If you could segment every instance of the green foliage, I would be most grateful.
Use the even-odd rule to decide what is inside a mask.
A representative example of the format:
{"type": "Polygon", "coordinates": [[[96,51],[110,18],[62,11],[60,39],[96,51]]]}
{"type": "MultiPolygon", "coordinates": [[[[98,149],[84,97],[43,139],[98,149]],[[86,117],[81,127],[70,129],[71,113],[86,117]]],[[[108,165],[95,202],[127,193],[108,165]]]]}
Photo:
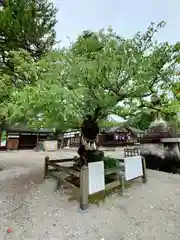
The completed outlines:
{"type": "Polygon", "coordinates": [[[119,160],[111,157],[104,157],[104,168],[107,169],[113,168],[117,167],[117,161],[119,160]]]}
{"type": "MultiPolygon", "coordinates": [[[[51,54],[36,63],[32,58],[28,61],[19,61],[14,61],[16,71],[12,77],[14,80],[14,75],[18,74],[18,78],[15,80],[18,81],[19,85],[11,89],[12,91],[8,98],[4,103],[4,108],[7,114],[6,119],[12,122],[23,122],[27,123],[30,127],[34,128],[51,127],[55,128],[60,132],[64,131],[71,127],[77,124],[77,115],[74,110],[74,105],[68,103],[68,99],[70,95],[70,91],[64,88],[60,83],[56,65],[53,60],[54,56],[53,51],[51,54]],[[25,75],[28,82],[25,84],[21,83],[21,77],[25,77],[23,76],[25,75]]],[[[17,57],[20,53],[16,53],[17,57]]]]}
{"type": "Polygon", "coordinates": [[[34,60],[27,51],[23,50],[24,49],[20,49],[17,51],[11,51],[9,52],[7,60],[10,67],[14,71],[9,71],[8,68],[5,72],[4,69],[0,69],[2,82],[4,78],[4,85],[12,90],[16,88],[21,88],[27,85],[32,85],[36,81],[38,77],[36,68],[37,66],[34,60]]]}
{"type": "MultiPolygon", "coordinates": [[[[114,108],[119,101],[130,106],[130,109],[134,108],[151,107],[147,104],[152,104],[147,99],[148,96],[157,95],[161,97],[166,96],[166,92],[171,85],[172,81],[171,79],[175,69],[175,64],[173,52],[173,47],[167,43],[157,44],[159,43],[153,41],[154,33],[160,28],[164,26],[164,21],[156,26],[153,23],[144,34],[137,33],[132,39],[125,39],[119,36],[110,29],[106,32],[102,30],[96,33],[90,31],[83,33],[71,47],[70,51],[68,53],[68,62],[66,66],[68,73],[70,84],[65,83],[68,88],[77,92],[77,93],[83,91],[83,97],[79,97],[82,110],[83,109],[92,114],[94,109],[98,106],[102,107],[104,113],[103,117],[109,113],[109,110],[114,108]]],[[[127,110],[126,115],[130,114],[127,110]]]]}
{"type": "Polygon", "coordinates": [[[150,110],[148,111],[143,110],[139,112],[136,116],[132,117],[129,118],[128,123],[129,125],[138,129],[144,130],[148,129],[148,128],[150,124],[154,119],[155,117],[153,113],[150,110]]]}
{"type": "MultiPolygon", "coordinates": [[[[0,9],[0,87],[0,124],[5,121],[12,111],[9,112],[8,106],[13,104],[10,99],[11,95],[17,94],[17,91],[21,91],[26,85],[33,85],[40,77],[39,76],[43,70],[42,66],[38,66],[35,62],[46,54],[51,49],[55,42],[55,29],[54,29],[56,22],[56,10],[53,4],[47,0],[4,0],[0,9]]],[[[22,105],[25,103],[23,100],[22,105]]]]}
{"type": "Polygon", "coordinates": [[[63,88],[59,88],[55,85],[45,84],[44,80],[43,82],[39,81],[35,86],[26,86],[22,91],[16,91],[12,97],[13,103],[9,103],[9,109],[11,121],[15,121],[15,119],[23,120],[24,119],[29,125],[40,128],[45,127],[49,127],[60,128],[64,130],[67,126],[66,121],[70,121],[73,117],[73,107],[65,105],[64,99],[66,99],[66,92],[63,88]],[[14,109],[15,105],[18,106],[16,110],[14,109]]]}
{"type": "MultiPolygon", "coordinates": [[[[22,49],[18,51],[10,51],[8,55],[8,61],[14,70],[12,71],[4,71],[4,69],[0,69],[0,87],[1,85],[0,94],[0,100],[1,98],[0,107],[0,122],[3,122],[11,112],[8,111],[10,110],[8,106],[13,104],[11,97],[16,95],[16,92],[20,91],[26,86],[31,86],[37,81],[39,72],[38,67],[38,63],[36,63],[30,55],[29,53],[22,49]]],[[[19,111],[19,107],[17,106],[16,110],[19,111]]],[[[23,101],[21,104],[25,103],[23,101]]]]}
{"type": "Polygon", "coordinates": [[[5,141],[7,139],[7,135],[6,131],[3,131],[1,137],[1,141],[5,141]]]}
{"type": "Polygon", "coordinates": [[[7,60],[7,54],[10,52],[8,51],[17,50],[21,48],[31,53],[31,54],[35,59],[39,59],[41,57],[51,49],[55,42],[55,34],[56,14],[57,10],[51,2],[47,0],[4,0],[0,12],[0,53],[2,64],[10,67],[7,60]]]}
{"type": "Polygon", "coordinates": [[[164,26],[163,22],[155,26],[153,23],[144,34],[137,33],[132,39],[125,39],[119,36],[110,29],[106,31],[93,32],[87,31],[78,37],[77,41],[68,48],[52,51],[39,61],[35,62],[34,59],[23,50],[13,55],[11,51],[9,55],[9,63],[11,62],[14,70],[11,74],[7,72],[2,78],[2,85],[6,91],[3,91],[4,99],[8,96],[5,106],[4,111],[11,121],[19,120],[28,122],[31,126],[46,127],[54,127],[60,132],[76,126],[80,126],[82,119],[86,114],[94,115],[97,108],[100,107],[101,111],[98,116],[99,120],[105,119],[109,113],[114,113],[131,120],[132,125],[142,129],[146,129],[153,116],[157,112],[161,112],[166,115],[170,114],[175,116],[179,107],[178,81],[172,78],[176,70],[177,55],[175,51],[175,47],[167,43],[163,43],[159,44],[152,39],[158,29],[164,26]],[[173,96],[168,96],[170,91],[173,96]]]}
{"type": "Polygon", "coordinates": [[[116,122],[109,121],[105,120],[102,120],[99,122],[100,128],[105,128],[116,127],[120,125],[120,123],[116,122]]]}

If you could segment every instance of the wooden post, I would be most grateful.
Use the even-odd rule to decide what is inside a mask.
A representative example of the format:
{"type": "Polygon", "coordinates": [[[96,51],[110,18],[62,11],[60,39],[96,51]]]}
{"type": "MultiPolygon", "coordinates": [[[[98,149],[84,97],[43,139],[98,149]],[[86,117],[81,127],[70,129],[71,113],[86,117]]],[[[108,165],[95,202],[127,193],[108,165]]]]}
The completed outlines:
{"type": "Polygon", "coordinates": [[[142,167],[143,171],[142,182],[145,183],[147,182],[147,175],[146,166],[146,162],[144,157],[142,157],[142,167]]]}
{"type": "MultiPolygon", "coordinates": [[[[121,167],[119,161],[120,160],[116,160],[116,166],[118,170],[116,172],[116,180],[119,181],[120,181],[120,189],[121,189],[121,167]]],[[[121,190],[120,190],[120,194],[121,194],[121,190]]]]}
{"type": "Polygon", "coordinates": [[[120,195],[122,196],[124,192],[125,186],[125,181],[124,174],[121,174],[121,182],[120,195]]]}
{"type": "Polygon", "coordinates": [[[45,157],[44,170],[44,179],[46,179],[48,175],[48,165],[49,157],[47,156],[45,157]]]}
{"type": "Polygon", "coordinates": [[[89,193],[88,180],[88,167],[84,165],[81,169],[80,178],[80,207],[82,210],[86,210],[88,207],[88,197],[89,193]]]}
{"type": "Polygon", "coordinates": [[[57,179],[57,181],[56,190],[60,190],[59,189],[62,184],[61,177],[60,179],[60,174],[59,172],[57,179]]]}
{"type": "Polygon", "coordinates": [[[125,188],[125,184],[124,171],[121,170],[121,165],[118,159],[116,162],[116,165],[119,170],[116,174],[117,181],[118,180],[120,180],[120,195],[124,195],[123,194],[125,188]]]}

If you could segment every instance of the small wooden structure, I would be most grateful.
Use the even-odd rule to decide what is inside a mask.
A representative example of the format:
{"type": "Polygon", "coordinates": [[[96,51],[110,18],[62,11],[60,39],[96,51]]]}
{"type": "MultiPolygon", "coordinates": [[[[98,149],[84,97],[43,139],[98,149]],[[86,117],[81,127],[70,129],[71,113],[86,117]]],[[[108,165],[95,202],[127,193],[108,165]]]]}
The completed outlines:
{"type": "Polygon", "coordinates": [[[53,134],[53,130],[51,129],[45,129],[35,130],[29,129],[25,126],[15,125],[16,126],[5,125],[3,130],[5,130],[7,134],[6,147],[7,150],[29,149],[32,149],[36,147],[38,141],[42,141],[47,140],[48,136],[50,136],[53,134]]]}
{"type": "MultiPolygon", "coordinates": [[[[138,141],[143,137],[144,133],[144,131],[130,126],[128,126],[125,124],[121,124],[120,126],[108,128],[105,128],[101,130],[97,137],[98,146],[112,147],[119,146],[134,146],[134,143],[138,141]],[[120,138],[124,138],[124,140],[122,139],[120,138]]],[[[81,135],[79,130],[72,130],[64,133],[63,142],[63,146],[67,146],[68,141],[70,146],[71,147],[78,147],[80,144],[81,139],[81,135]]]]}
{"type": "MultiPolygon", "coordinates": [[[[106,183],[104,188],[100,187],[101,190],[99,192],[95,191],[95,192],[89,190],[90,185],[91,177],[89,173],[91,164],[97,164],[102,163],[104,169],[104,167],[104,161],[99,162],[89,163],[88,166],[84,166],[79,169],[72,166],[71,167],[63,166],[62,163],[75,162],[75,159],[70,159],[50,160],[49,157],[46,157],[44,167],[44,178],[48,178],[50,176],[56,178],[57,182],[57,188],[58,190],[61,184],[65,184],[72,188],[75,198],[80,201],[80,207],[83,211],[88,208],[89,198],[93,195],[99,193],[103,194],[105,199],[106,193],[105,192],[118,187],[120,195],[122,195],[125,187],[126,175],[126,171],[125,167],[126,163],[124,159],[115,160],[117,161],[116,167],[112,168],[105,169],[103,171],[103,178],[105,184],[105,176],[114,174],[115,176],[114,180],[110,183],[106,183]],[[73,182],[69,179],[74,179],[73,182]],[[71,176],[71,178],[68,177],[71,176]]],[[[142,171],[143,173],[135,177],[141,177],[144,184],[147,180],[145,161],[142,157],[142,171]]],[[[100,176],[101,179],[97,180],[96,184],[98,184],[102,179],[102,176],[100,176]]],[[[94,176],[95,178],[98,176],[94,176]]]]}
{"type": "Polygon", "coordinates": [[[102,146],[132,146],[142,138],[144,134],[144,131],[128,126],[125,124],[121,124],[120,126],[109,128],[102,129],[98,137],[99,141],[99,144],[102,146]]]}
{"type": "Polygon", "coordinates": [[[70,131],[66,131],[63,135],[63,142],[61,144],[62,138],[62,137],[59,137],[59,141],[60,145],[67,146],[69,142],[69,147],[79,147],[80,144],[81,134],[79,130],[68,130],[70,131]]]}

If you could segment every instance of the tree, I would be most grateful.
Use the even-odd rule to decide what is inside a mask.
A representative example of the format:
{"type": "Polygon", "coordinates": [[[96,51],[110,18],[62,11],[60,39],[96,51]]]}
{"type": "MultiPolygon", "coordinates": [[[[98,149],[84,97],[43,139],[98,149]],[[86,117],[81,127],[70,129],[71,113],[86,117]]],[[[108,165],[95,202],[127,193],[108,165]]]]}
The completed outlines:
{"type": "Polygon", "coordinates": [[[179,80],[178,80],[174,82],[172,82],[171,88],[167,90],[168,91],[164,94],[153,94],[150,98],[145,101],[140,103],[138,99],[137,99],[132,102],[127,102],[126,105],[122,106],[116,106],[114,109],[114,113],[119,114],[126,117],[127,120],[132,126],[137,127],[144,130],[148,128],[150,124],[154,119],[158,117],[159,114],[164,118],[175,131],[179,128],[180,119],[179,118],[180,106],[180,102],[178,98],[179,96],[179,80]]]}
{"type": "Polygon", "coordinates": [[[120,37],[110,29],[106,32],[101,30],[98,33],[88,32],[83,33],[69,48],[53,51],[49,55],[38,62],[38,81],[32,86],[26,86],[20,91],[16,92],[16,98],[13,96],[12,102],[18,102],[22,107],[26,104],[25,111],[27,112],[33,109],[33,115],[29,119],[37,118],[37,114],[41,113],[47,125],[65,121],[74,122],[78,122],[87,114],[94,115],[97,109],[101,109],[98,118],[103,119],[111,112],[119,108],[120,102],[125,110],[124,114],[129,115],[135,113],[143,108],[161,111],[165,109],[169,109],[170,104],[175,103],[173,98],[169,98],[167,90],[172,88],[175,83],[172,78],[174,74],[176,65],[174,46],[164,43],[159,44],[153,40],[154,33],[165,24],[162,22],[156,26],[152,24],[144,34],[137,33],[132,39],[125,39],[120,37]],[[29,99],[25,101],[27,93],[31,93],[29,99]]]}
{"type": "Polygon", "coordinates": [[[0,87],[1,85],[0,94],[0,124],[6,120],[6,116],[8,115],[6,105],[9,98],[15,89],[21,89],[26,85],[32,85],[38,78],[37,72],[34,67],[36,61],[41,58],[51,49],[55,42],[55,29],[54,29],[56,22],[56,9],[52,3],[47,0],[5,0],[0,2],[0,76],[0,87]]]}
{"type": "Polygon", "coordinates": [[[139,107],[144,107],[148,104],[147,97],[158,95],[162,98],[166,99],[167,95],[166,93],[172,84],[172,77],[175,70],[174,48],[175,47],[167,43],[161,43],[159,44],[153,40],[154,35],[160,28],[164,26],[164,21],[156,25],[156,26],[152,23],[144,34],[137,33],[132,39],[125,39],[119,36],[110,29],[106,32],[102,30],[96,33],[94,32],[87,31],[80,35],[75,43],[73,43],[67,54],[66,68],[66,72],[64,76],[68,73],[68,82],[66,77],[64,77],[64,85],[71,90],[73,89],[80,102],[81,109],[91,114],[99,105],[103,110],[104,115],[107,115],[109,110],[113,108],[116,104],[120,102],[126,105],[132,103],[132,105],[136,105],[136,109],[139,107]],[[80,95],[81,90],[84,92],[80,95]]]}
{"type": "Polygon", "coordinates": [[[52,2],[45,0],[2,0],[2,6],[0,10],[0,65],[1,69],[5,67],[9,70],[13,71],[13,67],[9,64],[8,57],[9,52],[13,50],[23,49],[30,53],[35,60],[39,59],[47,53],[51,49],[55,42],[55,35],[56,13],[57,11],[52,2]]]}
{"type": "Polygon", "coordinates": [[[57,71],[57,67],[54,60],[57,53],[52,52],[44,58],[36,62],[32,59],[28,53],[23,50],[21,53],[17,52],[11,56],[16,56],[16,61],[13,61],[15,71],[12,77],[13,80],[16,75],[18,80],[18,87],[11,89],[13,91],[8,96],[2,107],[6,113],[6,120],[13,122],[23,122],[27,124],[31,127],[37,129],[45,127],[49,128],[50,127],[56,129],[56,132],[62,132],[74,126],[78,119],[77,114],[74,110],[74,106],[68,102],[69,95],[72,94],[68,90],[63,88],[58,78],[59,72],[57,71]],[[25,54],[28,60],[27,63],[24,57],[22,62],[20,56],[23,54],[25,54]],[[24,84],[23,85],[24,81],[20,82],[22,77],[24,80],[24,75],[29,84],[24,84]]]}
{"type": "Polygon", "coordinates": [[[155,116],[154,115],[148,108],[148,110],[146,109],[147,110],[142,110],[134,117],[129,117],[128,121],[127,121],[130,126],[140,129],[144,130],[148,129],[150,124],[154,119],[155,116]]]}
{"type": "Polygon", "coordinates": [[[14,70],[13,72],[8,72],[4,73],[2,69],[0,69],[0,85],[1,86],[0,93],[0,100],[1,98],[0,107],[0,125],[5,120],[8,114],[8,109],[7,107],[9,103],[10,105],[11,99],[10,101],[11,96],[15,94],[17,90],[18,91],[21,91],[24,87],[28,85],[31,86],[37,81],[41,72],[39,70],[38,64],[34,60],[27,51],[20,49],[22,50],[16,51],[10,51],[8,55],[8,59],[9,65],[10,63],[14,70]]]}

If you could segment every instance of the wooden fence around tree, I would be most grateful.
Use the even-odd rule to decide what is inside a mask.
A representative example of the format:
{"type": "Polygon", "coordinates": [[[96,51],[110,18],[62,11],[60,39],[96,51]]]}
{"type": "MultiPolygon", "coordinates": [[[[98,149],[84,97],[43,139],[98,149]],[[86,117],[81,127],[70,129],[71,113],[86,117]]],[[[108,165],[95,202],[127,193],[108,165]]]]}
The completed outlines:
{"type": "MultiPolygon", "coordinates": [[[[72,164],[74,160],[75,159],[66,159],[54,160],[50,160],[49,157],[45,157],[44,172],[44,179],[48,178],[50,176],[54,177],[57,181],[57,185],[56,189],[59,189],[62,184],[65,184],[71,188],[72,188],[73,193],[75,198],[79,200],[80,202],[80,207],[83,211],[84,210],[88,208],[89,198],[90,197],[89,192],[89,176],[88,167],[84,166],[80,169],[75,169],[72,165],[72,167],[63,166],[59,164],[71,162],[72,164]],[[72,176],[73,177],[76,184],[75,184],[68,180],[68,176],[72,176]]],[[[115,188],[119,188],[119,192],[121,196],[123,193],[125,186],[125,175],[124,177],[125,170],[124,161],[122,158],[121,160],[117,160],[117,162],[116,167],[112,168],[104,169],[104,178],[110,175],[114,174],[115,178],[112,182],[105,184],[104,195],[105,198],[105,192],[115,188]]],[[[145,162],[145,161],[142,157],[143,174],[142,179],[142,180],[144,184],[147,180],[145,162]]]]}

